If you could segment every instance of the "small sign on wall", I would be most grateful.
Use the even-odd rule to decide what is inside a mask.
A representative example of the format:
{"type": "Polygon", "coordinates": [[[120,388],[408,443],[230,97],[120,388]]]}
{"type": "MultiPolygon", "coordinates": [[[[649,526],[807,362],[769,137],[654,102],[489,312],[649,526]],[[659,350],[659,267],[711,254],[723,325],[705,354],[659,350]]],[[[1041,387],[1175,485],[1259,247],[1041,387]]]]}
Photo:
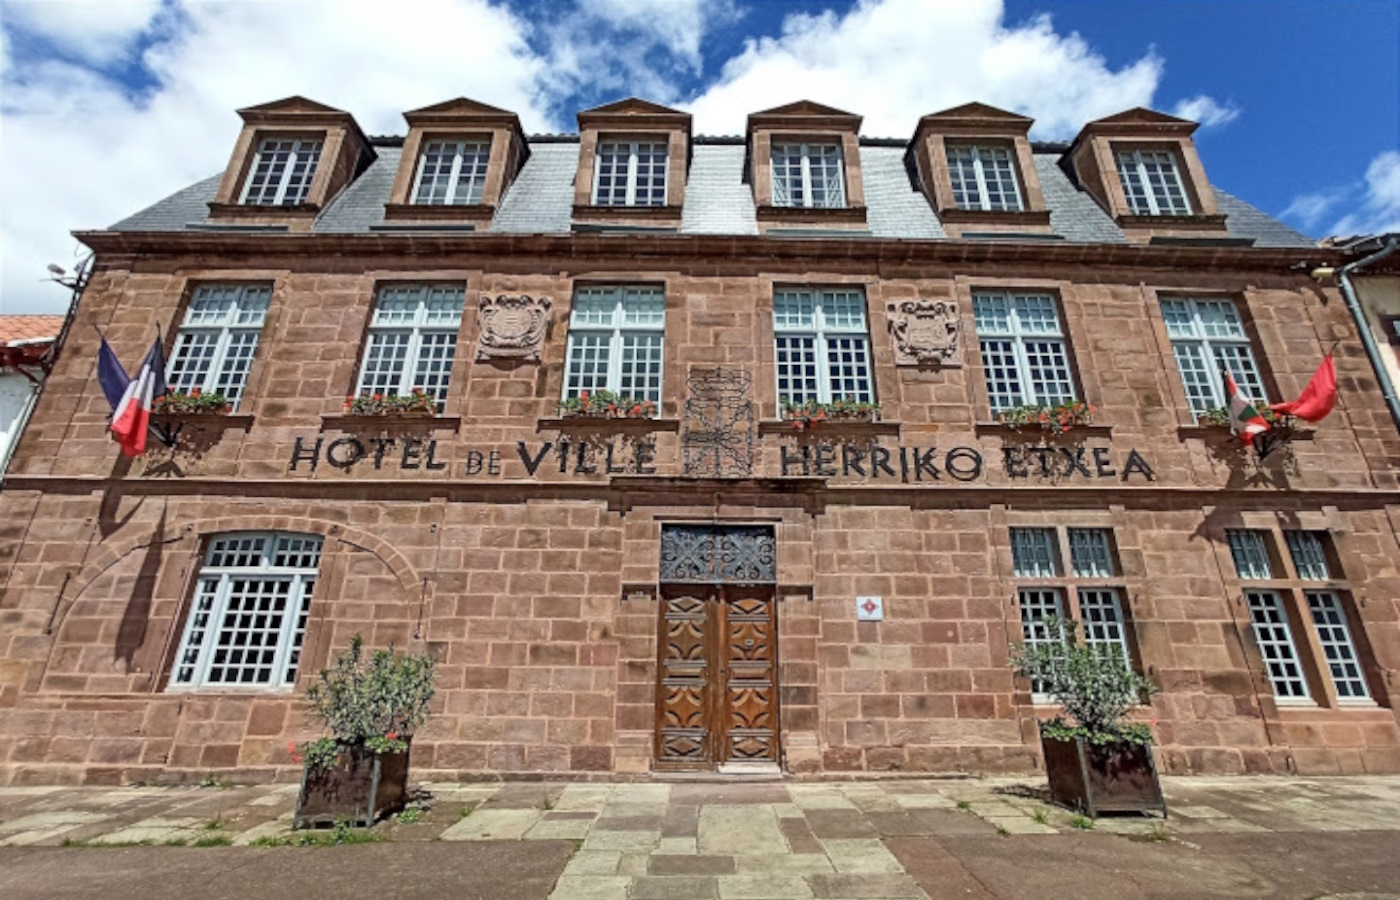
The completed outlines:
{"type": "Polygon", "coordinates": [[[862,596],[856,598],[857,613],[858,621],[883,621],[883,604],[882,597],[876,596],[862,596]]]}

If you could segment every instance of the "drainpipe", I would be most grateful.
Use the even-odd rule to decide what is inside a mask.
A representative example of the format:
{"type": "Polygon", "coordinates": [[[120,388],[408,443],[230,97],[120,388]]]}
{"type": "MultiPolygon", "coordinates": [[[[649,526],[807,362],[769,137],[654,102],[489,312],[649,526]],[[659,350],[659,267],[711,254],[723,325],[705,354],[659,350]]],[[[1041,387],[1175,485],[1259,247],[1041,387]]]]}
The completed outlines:
{"type": "Polygon", "coordinates": [[[1376,374],[1384,399],[1396,426],[1400,429],[1400,398],[1387,370],[1362,307],[1350,279],[1350,275],[1400,249],[1400,236],[1391,235],[1382,249],[1370,255],[1346,265],[1337,271],[1337,278],[1348,309],[1356,323],[1367,356],[1376,374]]]}

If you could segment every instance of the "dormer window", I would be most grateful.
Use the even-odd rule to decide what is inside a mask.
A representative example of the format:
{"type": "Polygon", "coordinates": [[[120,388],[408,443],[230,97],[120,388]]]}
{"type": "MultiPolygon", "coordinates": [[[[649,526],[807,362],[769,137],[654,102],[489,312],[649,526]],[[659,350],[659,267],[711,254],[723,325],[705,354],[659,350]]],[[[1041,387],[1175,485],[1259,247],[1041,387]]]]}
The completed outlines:
{"type": "Polygon", "coordinates": [[[1118,172],[1128,204],[1135,215],[1192,215],[1192,210],[1184,189],[1175,156],[1171,152],[1162,150],[1119,150],[1116,154],[1118,172]]]}
{"type": "Polygon", "coordinates": [[[315,174],[323,143],[321,139],[265,138],[259,144],[244,190],[241,202],[246,205],[277,206],[296,206],[305,203],[315,174]]]}
{"type": "Polygon", "coordinates": [[[838,209],[846,207],[841,148],[836,143],[773,143],[771,153],[772,201],[775,207],[838,209]]]}
{"type": "Polygon", "coordinates": [[[463,139],[459,140],[432,140],[424,143],[413,190],[413,204],[418,205],[473,205],[481,203],[486,182],[491,146],[490,139],[463,139]]]}
{"type": "Polygon", "coordinates": [[[955,203],[960,210],[1020,211],[1024,208],[1021,192],[1016,178],[1012,152],[1009,148],[986,145],[964,145],[948,144],[947,151],[950,177],[955,203]]]}
{"type": "Polygon", "coordinates": [[[595,160],[593,205],[615,207],[659,207],[666,206],[668,157],[668,147],[666,141],[618,141],[608,140],[599,142],[595,160]]]}

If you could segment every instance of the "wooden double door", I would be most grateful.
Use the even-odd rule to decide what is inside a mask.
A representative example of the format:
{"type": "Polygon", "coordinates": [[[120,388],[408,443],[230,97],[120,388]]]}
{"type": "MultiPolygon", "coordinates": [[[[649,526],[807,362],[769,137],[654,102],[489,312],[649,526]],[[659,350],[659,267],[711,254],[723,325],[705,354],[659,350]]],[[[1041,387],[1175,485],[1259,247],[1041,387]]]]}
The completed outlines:
{"type": "Polygon", "coordinates": [[[732,761],[778,762],[778,711],[776,669],[775,591],[772,585],[721,585],[683,584],[662,586],[660,608],[658,686],[655,751],[659,768],[709,768],[732,761]]]}

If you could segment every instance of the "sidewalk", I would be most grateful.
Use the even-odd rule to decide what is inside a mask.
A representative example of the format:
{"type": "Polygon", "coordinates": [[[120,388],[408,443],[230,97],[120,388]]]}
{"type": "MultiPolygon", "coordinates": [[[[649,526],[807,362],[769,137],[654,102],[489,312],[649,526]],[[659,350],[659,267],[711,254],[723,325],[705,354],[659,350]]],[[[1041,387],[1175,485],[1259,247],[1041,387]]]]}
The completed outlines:
{"type": "Polygon", "coordinates": [[[1243,897],[1400,896],[1400,777],[1165,779],[1170,819],[1104,818],[1093,823],[1037,800],[1042,781],[1007,779],[820,782],[573,784],[424,784],[421,804],[370,831],[291,832],[296,786],[82,789],[62,787],[0,788],[0,876],[6,898],[52,896],[159,897],[150,873],[183,882],[175,897],[319,896],[376,889],[397,896],[602,900],[829,898],[833,900],[964,897],[1243,897]],[[377,846],[303,846],[372,842],[377,846]]]}

